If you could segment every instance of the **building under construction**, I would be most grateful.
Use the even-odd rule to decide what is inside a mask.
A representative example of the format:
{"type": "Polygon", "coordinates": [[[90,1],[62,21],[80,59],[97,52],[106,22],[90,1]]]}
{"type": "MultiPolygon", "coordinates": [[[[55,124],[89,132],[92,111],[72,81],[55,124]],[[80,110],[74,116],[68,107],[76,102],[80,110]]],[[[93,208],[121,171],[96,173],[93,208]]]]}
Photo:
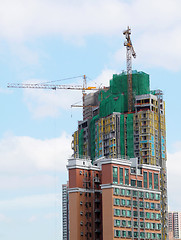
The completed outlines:
{"type": "MultiPolygon", "coordinates": [[[[88,232],[81,230],[85,224],[89,224],[88,220],[82,221],[78,215],[78,223],[75,235],[78,231],[78,238],[73,239],[115,239],[119,238],[130,239],[168,239],[167,183],[166,162],[166,140],[165,117],[165,103],[163,99],[163,94],[161,90],[151,90],[149,75],[143,72],[133,71],[127,68],[127,72],[113,75],[109,87],[90,94],[84,95],[83,108],[83,120],[78,122],[78,129],[74,132],[72,144],[73,154],[73,160],[68,162],[69,178],[69,182],[74,183],[69,189],[69,198],[71,202],[71,207],[69,208],[69,216],[75,219],[75,215],[71,211],[73,211],[72,204],[75,200],[74,208],[81,204],[88,204],[92,215],[99,208],[99,216],[90,223],[88,232]],[[107,235],[112,238],[106,238],[108,226],[105,222],[106,215],[104,211],[102,194],[106,187],[112,189],[111,194],[106,196],[107,200],[111,196],[110,204],[113,206],[109,218],[112,216],[112,222],[126,221],[126,226],[118,225],[120,226],[113,225],[114,231],[112,235],[107,235]],[[120,198],[116,201],[114,194],[115,188],[128,190],[131,195],[129,199],[120,198]],[[131,211],[130,219],[119,216],[115,216],[115,209],[121,210],[131,211]],[[122,200],[131,201],[129,209],[124,205],[119,208],[114,208],[114,203],[122,200]],[[151,222],[145,217],[148,212],[160,215],[160,223],[159,219],[153,218],[151,222]],[[92,200],[88,203],[85,197],[80,201],[81,194],[90,194],[92,200]],[[146,191],[149,196],[154,195],[154,201],[146,201],[146,191]],[[147,202],[153,206],[157,206],[157,209],[153,207],[146,211],[146,204],[147,202]],[[103,170],[106,165],[106,161],[111,168],[111,172],[103,170]],[[131,230],[128,231],[127,221],[131,221],[131,230]],[[143,211],[140,210],[139,201],[143,202],[143,211]],[[89,183],[79,183],[85,180],[88,175],[89,183]],[[123,174],[125,179],[127,174],[129,180],[120,180],[123,174]],[[73,173],[73,169],[79,169],[81,173],[73,173]],[[132,194],[140,194],[141,198],[134,196],[132,194]],[[118,177],[120,181],[115,181],[114,176],[118,177]],[[79,163],[75,159],[82,159],[79,163]],[[141,211],[144,217],[139,216],[141,211]],[[159,187],[153,187],[157,185],[157,179],[159,187]],[[139,215],[133,215],[137,211],[139,215]],[[111,181],[106,182],[106,178],[111,181]],[[94,233],[97,228],[96,236],[94,233]],[[85,179],[81,180],[83,175],[85,179]],[[128,168],[124,168],[126,164],[128,168]],[[95,197],[97,193],[99,197],[95,197]],[[160,209],[160,213],[156,211],[160,209]],[[96,184],[95,179],[98,179],[96,184]]],[[[67,224],[73,224],[70,218],[67,224]]],[[[107,203],[104,197],[104,206],[107,203]]],[[[82,215],[86,214],[82,211],[80,211],[82,215]]],[[[126,57],[129,59],[128,52],[126,57]]],[[[70,225],[68,229],[72,229],[70,225]]]]}

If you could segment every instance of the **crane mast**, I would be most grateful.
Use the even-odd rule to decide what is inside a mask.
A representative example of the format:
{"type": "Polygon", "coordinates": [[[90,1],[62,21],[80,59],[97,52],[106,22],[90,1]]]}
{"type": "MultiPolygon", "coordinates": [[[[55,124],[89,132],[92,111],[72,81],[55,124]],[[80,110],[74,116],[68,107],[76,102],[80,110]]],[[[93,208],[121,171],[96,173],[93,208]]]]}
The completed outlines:
{"type": "Polygon", "coordinates": [[[136,54],[133,47],[130,36],[131,34],[131,30],[128,26],[128,29],[123,32],[123,35],[125,35],[126,41],[124,42],[124,46],[126,46],[127,52],[126,51],[127,63],[127,77],[128,93],[128,112],[132,112],[133,110],[133,100],[132,83],[132,55],[135,59],[136,58],[136,54]]]}

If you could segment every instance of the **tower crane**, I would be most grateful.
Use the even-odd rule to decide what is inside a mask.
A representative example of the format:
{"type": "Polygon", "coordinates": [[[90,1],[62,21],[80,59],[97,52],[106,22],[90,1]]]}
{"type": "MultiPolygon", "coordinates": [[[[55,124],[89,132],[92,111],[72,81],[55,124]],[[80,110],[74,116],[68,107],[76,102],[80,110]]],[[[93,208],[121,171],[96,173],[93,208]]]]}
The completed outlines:
{"type": "Polygon", "coordinates": [[[136,58],[136,54],[133,47],[130,36],[131,34],[131,30],[128,25],[128,27],[127,30],[123,31],[123,35],[125,35],[126,41],[124,42],[124,46],[126,46],[127,52],[126,51],[127,61],[127,77],[128,93],[128,112],[132,112],[133,110],[133,100],[132,83],[132,55],[135,59],[136,58]]]}

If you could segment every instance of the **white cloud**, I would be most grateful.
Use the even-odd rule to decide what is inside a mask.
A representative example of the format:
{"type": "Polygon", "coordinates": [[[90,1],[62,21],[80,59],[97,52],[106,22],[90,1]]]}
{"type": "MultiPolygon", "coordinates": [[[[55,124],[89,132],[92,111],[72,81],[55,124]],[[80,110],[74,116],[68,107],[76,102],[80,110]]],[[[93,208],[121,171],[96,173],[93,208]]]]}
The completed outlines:
{"type": "Polygon", "coordinates": [[[54,194],[40,194],[38,195],[33,195],[20,197],[16,197],[12,199],[6,200],[1,200],[0,203],[0,208],[1,210],[20,209],[27,208],[25,209],[34,208],[45,208],[54,206],[57,201],[57,196],[54,194]]]}
{"type": "Polygon", "coordinates": [[[168,153],[168,161],[167,165],[168,177],[168,198],[170,203],[169,206],[171,211],[180,211],[180,203],[181,195],[179,190],[178,189],[178,188],[181,184],[181,180],[180,176],[181,170],[181,142],[175,144],[175,151],[172,153],[168,153]]]}
{"type": "MultiPolygon", "coordinates": [[[[180,12],[181,4],[180,0],[154,0],[150,1],[140,0],[129,1],[117,0],[89,0],[85,1],[81,0],[71,0],[67,1],[59,0],[50,1],[32,0],[28,2],[24,0],[8,0],[5,2],[1,3],[0,14],[0,35],[16,46],[15,42],[30,41],[42,36],[60,36],[67,40],[77,42],[83,42],[86,36],[95,35],[104,35],[105,37],[114,36],[124,39],[122,32],[129,24],[133,30],[133,42],[137,55],[137,62],[149,67],[156,66],[178,71],[181,67],[180,65],[181,57],[181,48],[179,44],[181,37],[181,29],[180,25],[181,17],[180,12]]],[[[38,62],[38,57],[37,53],[19,44],[18,51],[23,58],[30,63],[38,62]]]]}
{"type": "Polygon", "coordinates": [[[41,140],[25,136],[6,136],[0,140],[0,173],[31,173],[38,170],[43,171],[51,171],[55,169],[58,171],[64,171],[67,161],[71,154],[71,146],[70,148],[71,140],[71,136],[64,133],[58,138],[41,140]]]}

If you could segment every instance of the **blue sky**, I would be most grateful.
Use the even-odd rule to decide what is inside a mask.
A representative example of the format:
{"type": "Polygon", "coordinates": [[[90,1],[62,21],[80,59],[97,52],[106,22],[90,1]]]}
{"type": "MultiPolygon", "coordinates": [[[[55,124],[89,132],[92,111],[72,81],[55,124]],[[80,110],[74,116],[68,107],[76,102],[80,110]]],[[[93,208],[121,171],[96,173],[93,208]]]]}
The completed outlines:
{"type": "MultiPolygon", "coordinates": [[[[70,105],[81,101],[81,92],[61,90],[57,91],[23,89],[7,89],[7,83],[36,82],[47,82],[87,74],[89,86],[107,85],[113,73],[119,73],[126,68],[126,53],[122,31],[129,25],[132,29],[132,39],[137,56],[133,61],[133,68],[150,74],[151,89],[163,89],[166,103],[167,141],[168,163],[168,182],[169,204],[170,210],[180,210],[180,193],[177,188],[181,183],[180,177],[181,167],[180,161],[181,157],[181,109],[180,105],[181,73],[181,17],[180,13],[181,5],[180,0],[154,0],[150,1],[140,0],[129,1],[117,0],[70,0],[66,1],[60,0],[35,0],[27,1],[19,0],[0,1],[0,107],[1,111],[0,138],[0,236],[2,240],[56,239],[61,239],[61,185],[67,181],[66,165],[67,159],[71,154],[71,136],[77,125],[77,121],[81,119],[82,109],[71,109],[70,105]]],[[[59,82],[63,84],[82,84],[82,78],[59,82]]]]}

